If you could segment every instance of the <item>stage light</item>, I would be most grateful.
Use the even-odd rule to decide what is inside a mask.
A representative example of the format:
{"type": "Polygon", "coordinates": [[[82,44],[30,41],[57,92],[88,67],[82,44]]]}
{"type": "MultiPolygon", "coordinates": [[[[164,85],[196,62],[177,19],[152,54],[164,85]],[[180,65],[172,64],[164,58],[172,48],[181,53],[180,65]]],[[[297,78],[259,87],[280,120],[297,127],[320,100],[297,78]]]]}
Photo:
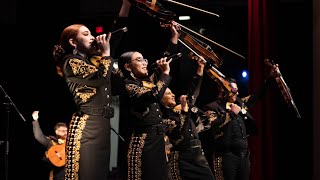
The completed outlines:
{"type": "Polygon", "coordinates": [[[190,20],[191,19],[190,16],[179,16],[179,20],[190,20]]]}
{"type": "Polygon", "coordinates": [[[242,76],[243,78],[247,78],[248,76],[248,74],[246,70],[243,70],[242,72],[242,76]]]}

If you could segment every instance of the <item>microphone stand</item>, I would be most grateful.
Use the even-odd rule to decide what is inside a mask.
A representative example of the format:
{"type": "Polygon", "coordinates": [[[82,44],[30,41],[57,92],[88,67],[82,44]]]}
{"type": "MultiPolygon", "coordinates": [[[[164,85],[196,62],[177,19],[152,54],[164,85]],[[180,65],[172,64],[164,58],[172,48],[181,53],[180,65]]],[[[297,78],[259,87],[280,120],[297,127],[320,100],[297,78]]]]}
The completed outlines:
{"type": "Polygon", "coordinates": [[[116,135],[118,135],[119,138],[124,142],[125,142],[125,140],[112,126],[111,129],[116,135]]]}
{"type": "Polygon", "coordinates": [[[17,108],[13,102],[10,97],[6,92],[0,84],[0,87],[2,91],[5,95],[5,99],[6,97],[8,101],[9,102],[3,103],[6,107],[7,116],[6,129],[6,137],[5,141],[1,141],[1,145],[3,143],[5,143],[5,180],[8,180],[9,168],[8,159],[9,161],[9,131],[10,125],[9,127],[10,119],[10,107],[12,106],[20,116],[22,119],[22,120],[26,122],[26,120],[17,108]]]}

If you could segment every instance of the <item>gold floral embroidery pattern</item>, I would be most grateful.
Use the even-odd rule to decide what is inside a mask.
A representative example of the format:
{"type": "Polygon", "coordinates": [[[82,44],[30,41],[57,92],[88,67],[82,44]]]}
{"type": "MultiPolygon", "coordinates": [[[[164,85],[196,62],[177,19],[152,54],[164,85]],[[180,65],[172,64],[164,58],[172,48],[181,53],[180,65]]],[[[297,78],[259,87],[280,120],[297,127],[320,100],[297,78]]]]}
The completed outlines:
{"type": "Polygon", "coordinates": [[[124,78],[124,75],[122,71],[118,68],[114,70],[113,73],[114,74],[118,75],[122,78],[124,78]]]}
{"type": "Polygon", "coordinates": [[[156,86],[151,82],[146,81],[142,81],[143,85],[143,87],[151,89],[156,86]]]}
{"type": "Polygon", "coordinates": [[[170,168],[172,179],[173,180],[180,180],[182,179],[180,173],[178,162],[179,158],[179,152],[177,151],[173,151],[171,155],[170,162],[171,160],[170,164],[170,168]]]}
{"type": "Polygon", "coordinates": [[[83,79],[84,78],[91,74],[96,72],[97,71],[99,70],[93,65],[88,64],[84,61],[79,59],[73,58],[74,59],[70,59],[69,64],[71,67],[74,75],[82,75],[83,79]]]}
{"type": "Polygon", "coordinates": [[[80,141],[82,137],[82,132],[86,125],[86,122],[89,117],[88,115],[84,114],[82,117],[73,115],[69,126],[68,135],[68,141],[66,145],[66,162],[65,179],[72,180],[77,180],[79,179],[78,174],[79,169],[80,149],[81,145],[80,141]]]}
{"type": "Polygon", "coordinates": [[[134,84],[127,84],[126,87],[127,91],[129,92],[131,96],[133,96],[137,95],[138,97],[147,92],[151,91],[151,89],[143,87],[138,86],[134,84]]]}
{"type": "Polygon", "coordinates": [[[149,78],[151,82],[154,82],[155,78],[155,73],[153,73],[149,78]]]}
{"type": "Polygon", "coordinates": [[[169,133],[170,132],[177,126],[174,120],[168,119],[164,119],[162,120],[163,124],[165,124],[168,129],[169,133]]]}
{"type": "Polygon", "coordinates": [[[101,56],[92,56],[90,59],[91,62],[98,68],[100,64],[101,58],[101,56]]]}
{"type": "Polygon", "coordinates": [[[127,157],[128,161],[128,180],[141,180],[141,173],[142,175],[141,165],[142,149],[144,148],[145,140],[147,136],[146,132],[145,134],[144,132],[141,137],[139,136],[132,136],[130,141],[128,153],[127,157]]]}
{"type": "Polygon", "coordinates": [[[81,98],[80,99],[83,101],[81,102],[87,102],[89,98],[93,97],[92,96],[96,94],[96,88],[84,86],[79,88],[78,89],[77,87],[75,91],[77,96],[81,98]]]}
{"type": "Polygon", "coordinates": [[[219,127],[223,127],[224,126],[231,121],[231,118],[229,113],[227,113],[226,116],[222,116],[222,118],[226,118],[225,119],[224,123],[219,127]]]}
{"type": "Polygon", "coordinates": [[[208,118],[209,122],[212,122],[216,120],[217,118],[217,114],[213,111],[208,111],[207,110],[206,115],[208,118]]]}
{"type": "Polygon", "coordinates": [[[177,105],[172,109],[173,111],[174,112],[180,114],[181,112],[181,104],[177,105]]]}
{"type": "Polygon", "coordinates": [[[105,67],[103,76],[106,77],[107,73],[108,75],[109,68],[111,64],[111,60],[109,59],[105,60],[107,59],[102,59],[101,62],[105,67]]]}
{"type": "Polygon", "coordinates": [[[165,82],[163,81],[158,81],[157,83],[158,91],[160,91],[163,87],[165,84],[165,82]]]}
{"type": "Polygon", "coordinates": [[[179,119],[180,117],[180,122],[181,126],[180,124],[180,130],[181,130],[185,122],[186,116],[181,114],[180,115],[179,119]]]}
{"type": "Polygon", "coordinates": [[[215,157],[213,161],[214,168],[214,172],[215,178],[217,180],[224,180],[223,176],[222,165],[222,157],[215,157]]]}

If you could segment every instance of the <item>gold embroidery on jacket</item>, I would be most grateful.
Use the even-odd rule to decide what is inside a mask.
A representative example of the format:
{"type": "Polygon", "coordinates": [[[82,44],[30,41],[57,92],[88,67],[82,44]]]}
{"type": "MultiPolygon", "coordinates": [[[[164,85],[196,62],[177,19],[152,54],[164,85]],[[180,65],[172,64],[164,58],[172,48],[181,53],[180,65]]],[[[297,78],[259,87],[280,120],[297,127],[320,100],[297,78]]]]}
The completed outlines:
{"type": "Polygon", "coordinates": [[[121,78],[124,78],[124,75],[122,71],[118,68],[116,68],[113,72],[113,74],[119,75],[121,78]]]}
{"type": "Polygon", "coordinates": [[[165,84],[165,82],[163,81],[158,81],[157,83],[158,91],[160,91],[163,87],[165,84]]]}
{"type": "Polygon", "coordinates": [[[151,82],[146,81],[142,81],[143,87],[151,89],[154,87],[156,87],[154,86],[156,85],[151,82]]]}
{"type": "Polygon", "coordinates": [[[111,60],[109,59],[105,60],[107,59],[102,59],[101,62],[105,67],[103,76],[106,77],[106,75],[107,75],[111,64],[111,60]]]}
{"type": "Polygon", "coordinates": [[[155,80],[155,73],[153,73],[149,78],[151,82],[154,82],[155,80]]]}
{"type": "MultiPolygon", "coordinates": [[[[225,120],[220,126],[219,124],[219,128],[223,128],[225,125],[231,121],[231,118],[229,113],[226,113],[226,115],[222,114],[221,113],[221,118],[225,118],[225,120]]],[[[215,139],[219,138],[219,137],[223,136],[223,132],[219,132],[221,133],[215,135],[215,139]]]]}
{"type": "Polygon", "coordinates": [[[147,92],[150,92],[151,90],[151,89],[144,87],[138,86],[134,84],[127,84],[126,87],[127,90],[131,96],[133,96],[137,95],[138,97],[147,92]]]}
{"type": "Polygon", "coordinates": [[[208,118],[209,122],[213,122],[217,119],[217,115],[216,112],[212,111],[208,111],[207,110],[206,115],[208,118]]]}
{"type": "Polygon", "coordinates": [[[82,75],[83,79],[84,78],[91,74],[96,72],[97,71],[99,70],[93,65],[88,64],[84,61],[79,59],[73,58],[74,59],[70,59],[69,64],[71,66],[73,74],[76,75],[82,75]]]}
{"type": "Polygon", "coordinates": [[[75,91],[77,96],[81,98],[80,99],[83,101],[81,102],[87,102],[89,98],[90,98],[94,95],[96,94],[96,88],[85,86],[77,88],[76,89],[75,91]]]}
{"type": "Polygon", "coordinates": [[[103,76],[105,77],[108,73],[109,68],[111,63],[111,60],[109,59],[102,59],[102,57],[100,56],[94,55],[96,56],[92,56],[90,60],[95,66],[97,69],[100,65],[101,64],[105,66],[103,67],[105,67],[103,76]]]}
{"type": "Polygon", "coordinates": [[[180,124],[180,130],[181,130],[185,122],[186,116],[181,114],[180,113],[179,120],[180,118],[180,122],[181,126],[180,124]]]}
{"type": "Polygon", "coordinates": [[[92,56],[90,59],[91,62],[98,68],[99,67],[101,62],[100,63],[101,59],[101,56],[94,55],[96,56],[92,56]]]}
{"type": "Polygon", "coordinates": [[[181,104],[177,105],[174,107],[173,106],[173,110],[172,108],[173,112],[180,114],[181,114],[181,104]]]}
{"type": "Polygon", "coordinates": [[[162,120],[163,124],[165,124],[168,129],[169,133],[170,132],[177,126],[174,120],[168,119],[164,119],[162,120]]]}

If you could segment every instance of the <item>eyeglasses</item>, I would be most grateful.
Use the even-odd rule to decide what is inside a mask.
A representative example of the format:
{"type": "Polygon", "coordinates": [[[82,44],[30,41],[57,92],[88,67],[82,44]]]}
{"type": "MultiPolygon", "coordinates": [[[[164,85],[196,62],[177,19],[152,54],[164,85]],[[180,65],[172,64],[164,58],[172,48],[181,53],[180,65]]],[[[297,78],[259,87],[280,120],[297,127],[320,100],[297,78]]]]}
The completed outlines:
{"type": "Polygon", "coordinates": [[[139,62],[140,63],[144,63],[142,62],[148,63],[148,60],[140,57],[137,58],[132,60],[135,60],[139,62]]]}

